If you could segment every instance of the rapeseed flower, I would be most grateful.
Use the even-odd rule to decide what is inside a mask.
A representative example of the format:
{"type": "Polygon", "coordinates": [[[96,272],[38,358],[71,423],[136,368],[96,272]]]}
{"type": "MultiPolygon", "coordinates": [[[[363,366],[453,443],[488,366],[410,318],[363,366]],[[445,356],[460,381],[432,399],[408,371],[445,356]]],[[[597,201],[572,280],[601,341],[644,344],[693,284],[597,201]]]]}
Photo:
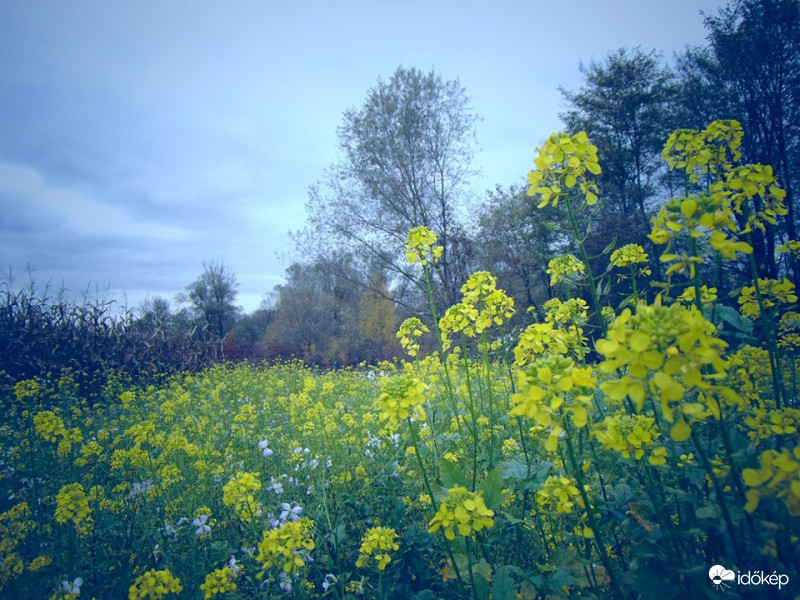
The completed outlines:
{"type": "Polygon", "coordinates": [[[438,238],[431,230],[424,226],[418,226],[413,228],[408,232],[405,246],[407,250],[406,255],[409,264],[413,265],[418,262],[425,267],[430,263],[437,263],[442,254],[444,249],[439,245],[435,245],[438,238]]]}
{"type": "Polygon", "coordinates": [[[551,203],[556,207],[560,199],[567,197],[571,190],[577,186],[584,196],[587,205],[594,205],[598,200],[596,183],[588,176],[601,174],[601,169],[597,156],[597,147],[591,144],[585,131],[581,131],[573,136],[562,132],[552,134],[541,148],[534,162],[536,169],[528,174],[527,179],[529,185],[528,196],[538,195],[541,199],[537,207],[542,208],[551,203]]]}
{"type": "Polygon", "coordinates": [[[395,551],[399,549],[399,543],[396,541],[398,536],[395,530],[391,528],[381,527],[373,527],[365,532],[363,536],[358,558],[356,562],[356,566],[362,568],[366,567],[372,557],[377,561],[378,570],[383,571],[391,560],[391,552],[395,551]]]}
{"type": "Polygon", "coordinates": [[[71,521],[75,524],[76,529],[82,534],[86,534],[92,521],[90,515],[91,511],[88,502],[83,486],[79,483],[72,483],[62,487],[58,493],[56,498],[57,506],[55,512],[55,517],[57,522],[62,524],[71,521]]]}
{"type": "Polygon", "coordinates": [[[262,540],[258,545],[258,554],[255,559],[263,566],[258,575],[260,579],[268,569],[274,566],[280,566],[283,572],[288,575],[292,575],[305,566],[309,559],[308,553],[315,548],[315,543],[309,534],[313,526],[313,521],[305,517],[295,521],[287,521],[277,527],[264,531],[262,540]]]}
{"type": "Polygon", "coordinates": [[[800,516],[800,445],[792,449],[784,448],[780,451],[774,450],[767,450],[761,453],[758,459],[759,463],[759,469],[747,468],[742,471],[742,477],[746,485],[750,488],[746,492],[746,501],[745,510],[750,513],[756,510],[762,498],[767,497],[774,497],[783,501],[792,516],[800,516]]]}
{"type": "Polygon", "coordinates": [[[174,577],[168,569],[161,570],[151,569],[149,571],[139,576],[129,588],[129,600],[159,600],[171,593],[179,594],[183,589],[179,578],[174,577]]]}
{"type": "Polygon", "coordinates": [[[253,494],[257,492],[261,489],[261,483],[257,478],[259,473],[239,472],[223,486],[223,502],[225,506],[233,506],[234,510],[239,518],[246,522],[253,522],[261,513],[261,506],[253,494]]]}
{"type": "Polygon", "coordinates": [[[424,393],[428,387],[418,379],[405,375],[399,375],[388,380],[383,386],[377,402],[380,421],[388,420],[391,426],[396,427],[402,421],[412,417],[416,420],[425,421],[425,412],[423,406],[425,399],[424,393]]]}
{"type": "Polygon", "coordinates": [[[462,486],[456,486],[448,490],[448,496],[442,501],[436,514],[429,524],[428,532],[433,533],[442,528],[445,536],[449,541],[455,539],[456,534],[466,537],[485,528],[491,528],[494,524],[494,511],[487,508],[481,492],[471,492],[462,486]]]}

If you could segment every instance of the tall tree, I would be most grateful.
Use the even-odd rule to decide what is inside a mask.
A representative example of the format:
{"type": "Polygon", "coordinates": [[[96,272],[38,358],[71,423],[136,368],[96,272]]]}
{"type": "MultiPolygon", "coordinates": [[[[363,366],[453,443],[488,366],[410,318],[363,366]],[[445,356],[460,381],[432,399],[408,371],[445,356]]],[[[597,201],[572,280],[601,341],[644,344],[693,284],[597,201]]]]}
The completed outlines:
{"type": "Polygon", "coordinates": [[[736,119],[741,122],[745,132],[743,161],[772,165],[787,193],[785,200],[789,213],[780,222],[778,228],[768,228],[766,234],[754,232],[754,249],[758,262],[767,276],[776,277],[775,247],[779,237],[798,239],[798,215],[795,199],[800,182],[800,0],[735,0],[715,16],[705,17],[709,46],[704,49],[691,49],[682,59],[680,65],[681,80],[693,95],[683,94],[682,106],[695,128],[701,128],[714,119],[736,119]]]}
{"type": "Polygon", "coordinates": [[[444,251],[435,273],[446,302],[453,301],[460,285],[452,267],[453,234],[458,228],[457,209],[464,197],[466,183],[473,172],[471,164],[474,149],[476,115],[472,112],[465,91],[458,80],[445,81],[440,75],[400,67],[387,82],[380,80],[368,93],[363,106],[346,111],[338,131],[341,159],[329,168],[325,184],[312,188],[307,205],[309,220],[307,228],[294,237],[302,251],[324,256],[341,249],[354,253],[366,269],[368,264],[388,273],[395,280],[415,281],[403,258],[406,232],[417,225],[425,225],[437,235],[444,251]]]}
{"type": "Polygon", "coordinates": [[[550,297],[549,277],[546,273],[548,262],[563,247],[565,240],[562,234],[547,223],[558,220],[558,215],[552,205],[538,210],[527,194],[527,186],[518,185],[505,188],[498,187],[486,195],[488,201],[479,214],[479,227],[476,237],[476,245],[479,249],[481,267],[491,271],[498,279],[498,285],[517,301],[517,315],[524,315],[526,308],[542,303],[550,297]]]}
{"type": "Polygon", "coordinates": [[[660,153],[664,142],[674,126],[669,117],[668,105],[674,90],[672,75],[662,64],[660,55],[655,52],[646,53],[639,48],[631,50],[623,48],[609,54],[604,61],[581,65],[580,69],[585,78],[585,85],[576,92],[560,89],[570,109],[562,117],[570,133],[586,130],[592,143],[598,147],[598,154],[603,170],[597,180],[604,206],[599,216],[602,234],[601,248],[615,235],[628,242],[646,243],[650,213],[648,202],[657,192],[657,176],[663,168],[660,153]]]}
{"type": "Polygon", "coordinates": [[[204,271],[197,279],[187,286],[185,294],[180,295],[180,299],[190,302],[190,311],[194,320],[208,336],[217,339],[223,339],[233,327],[240,309],[235,305],[238,285],[235,275],[223,261],[212,261],[203,263],[204,271]]]}

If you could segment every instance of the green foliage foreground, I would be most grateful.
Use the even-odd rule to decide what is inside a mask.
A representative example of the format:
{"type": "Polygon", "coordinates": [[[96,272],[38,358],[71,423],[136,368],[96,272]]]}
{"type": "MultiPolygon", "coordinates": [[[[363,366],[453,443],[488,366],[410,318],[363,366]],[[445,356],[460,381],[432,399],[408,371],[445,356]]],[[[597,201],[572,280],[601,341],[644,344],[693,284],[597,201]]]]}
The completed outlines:
{"type": "MultiPolygon", "coordinates": [[[[7,598],[255,598],[464,598],[504,600],[564,597],[717,597],[725,589],[738,596],[793,597],[800,592],[800,457],[795,359],[800,315],[790,309],[798,301],[791,281],[758,279],[749,238],[752,229],[770,227],[783,210],[782,192],[768,167],[736,164],[741,130],[735,122],[717,122],[702,132],[684,130],[672,134],[664,153],[672,168],[686,172],[685,194],[668,202],[654,220],[651,240],[665,246],[666,282],[652,282],[643,248],[631,245],[612,251],[606,273],[592,274],[580,225],[598,198],[592,178],[601,168],[586,136],[553,135],[541,150],[529,182],[540,206],[561,205],[575,252],[551,261],[552,282],[572,297],[548,302],[538,320],[513,340],[503,329],[515,306],[488,272],[475,273],[463,287],[463,299],[439,318],[431,301],[433,332],[419,319],[406,320],[397,335],[411,362],[319,374],[298,363],[263,366],[218,366],[196,375],[176,375],[150,388],[108,383],[108,403],[88,404],[72,379],[19,381],[3,402],[0,520],[0,593],[7,598]],[[631,284],[631,296],[619,308],[605,305],[604,281],[620,274],[631,284]],[[751,270],[753,281],[724,295],[723,265],[736,262],[751,270]],[[417,355],[425,336],[434,336],[440,351],[423,359],[417,355]],[[645,302],[639,290],[658,289],[653,302],[645,302]]],[[[407,258],[428,280],[441,252],[429,230],[417,228],[408,233],[407,258]]],[[[783,246],[791,260],[797,243],[783,246]]]]}

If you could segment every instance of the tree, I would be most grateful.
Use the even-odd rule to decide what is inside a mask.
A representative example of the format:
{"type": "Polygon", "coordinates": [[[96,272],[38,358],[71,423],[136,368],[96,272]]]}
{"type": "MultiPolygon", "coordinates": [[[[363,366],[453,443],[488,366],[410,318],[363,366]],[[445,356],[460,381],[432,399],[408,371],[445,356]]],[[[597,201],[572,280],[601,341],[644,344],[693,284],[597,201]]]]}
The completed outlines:
{"type": "Polygon", "coordinates": [[[418,282],[403,260],[403,247],[408,230],[419,225],[425,225],[437,235],[445,250],[436,269],[437,284],[448,303],[456,297],[460,283],[453,272],[451,257],[454,233],[458,228],[456,212],[464,197],[466,182],[473,173],[471,162],[474,150],[476,117],[458,80],[446,81],[436,74],[400,67],[387,82],[380,80],[368,93],[363,106],[345,111],[338,133],[341,160],[329,168],[325,185],[312,187],[307,205],[309,225],[294,237],[302,251],[313,256],[330,256],[337,251],[351,252],[360,261],[363,271],[371,271],[373,267],[385,272],[394,280],[418,282]]]}
{"type": "MultiPolygon", "coordinates": [[[[779,228],[768,228],[765,234],[754,232],[754,255],[765,276],[776,277],[775,249],[778,236],[797,240],[798,216],[794,201],[800,181],[800,0],[734,0],[731,4],[705,19],[709,43],[707,49],[691,49],[682,59],[680,65],[681,80],[691,92],[691,97],[684,92],[681,104],[691,126],[701,129],[714,119],[737,119],[744,128],[743,162],[771,164],[787,193],[785,203],[789,212],[779,223],[779,228]]],[[[795,270],[796,281],[800,274],[795,270]]]]}
{"type": "Polygon", "coordinates": [[[190,313],[193,319],[207,335],[215,339],[223,339],[233,327],[240,310],[235,304],[238,285],[235,275],[223,261],[203,262],[204,271],[196,280],[187,286],[186,293],[181,295],[178,299],[190,301],[190,313]]]}
{"type": "Polygon", "coordinates": [[[353,364],[361,361],[364,345],[360,330],[360,320],[359,313],[361,294],[364,284],[350,256],[345,254],[335,256],[336,265],[322,259],[310,264],[294,263],[286,270],[286,284],[276,287],[277,296],[272,323],[268,333],[268,342],[275,354],[299,357],[307,361],[326,365],[353,364]]]}
{"type": "Polygon", "coordinates": [[[597,218],[600,250],[616,236],[628,242],[650,245],[645,236],[649,231],[650,208],[647,201],[657,193],[657,177],[664,168],[660,155],[663,144],[674,127],[668,106],[674,91],[673,76],[661,63],[661,56],[655,52],[645,53],[639,48],[632,50],[623,48],[609,54],[603,62],[593,62],[588,66],[581,65],[580,69],[586,79],[584,86],[576,92],[560,89],[571,109],[561,115],[570,133],[586,131],[592,143],[598,147],[598,156],[603,169],[597,180],[603,207],[597,218]]]}
{"type": "Polygon", "coordinates": [[[550,206],[538,210],[527,194],[527,186],[499,187],[488,193],[488,202],[479,215],[479,228],[476,238],[476,245],[480,250],[481,267],[490,271],[498,278],[499,286],[505,289],[517,302],[517,313],[523,315],[527,307],[543,303],[550,297],[549,276],[546,272],[549,259],[558,251],[558,246],[564,244],[564,238],[555,228],[548,226],[548,221],[558,219],[555,209],[550,206]]]}

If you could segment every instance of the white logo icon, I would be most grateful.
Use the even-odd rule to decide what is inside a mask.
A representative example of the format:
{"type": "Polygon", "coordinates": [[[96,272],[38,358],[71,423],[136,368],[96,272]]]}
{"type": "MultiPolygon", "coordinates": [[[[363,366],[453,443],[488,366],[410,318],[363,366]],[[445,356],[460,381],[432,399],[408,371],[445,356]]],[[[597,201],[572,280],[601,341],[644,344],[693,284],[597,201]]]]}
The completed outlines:
{"type": "Polygon", "coordinates": [[[720,565],[714,565],[709,570],[708,574],[715,588],[719,590],[730,587],[725,582],[734,580],[736,576],[734,572],[726,569],[720,565]]]}

